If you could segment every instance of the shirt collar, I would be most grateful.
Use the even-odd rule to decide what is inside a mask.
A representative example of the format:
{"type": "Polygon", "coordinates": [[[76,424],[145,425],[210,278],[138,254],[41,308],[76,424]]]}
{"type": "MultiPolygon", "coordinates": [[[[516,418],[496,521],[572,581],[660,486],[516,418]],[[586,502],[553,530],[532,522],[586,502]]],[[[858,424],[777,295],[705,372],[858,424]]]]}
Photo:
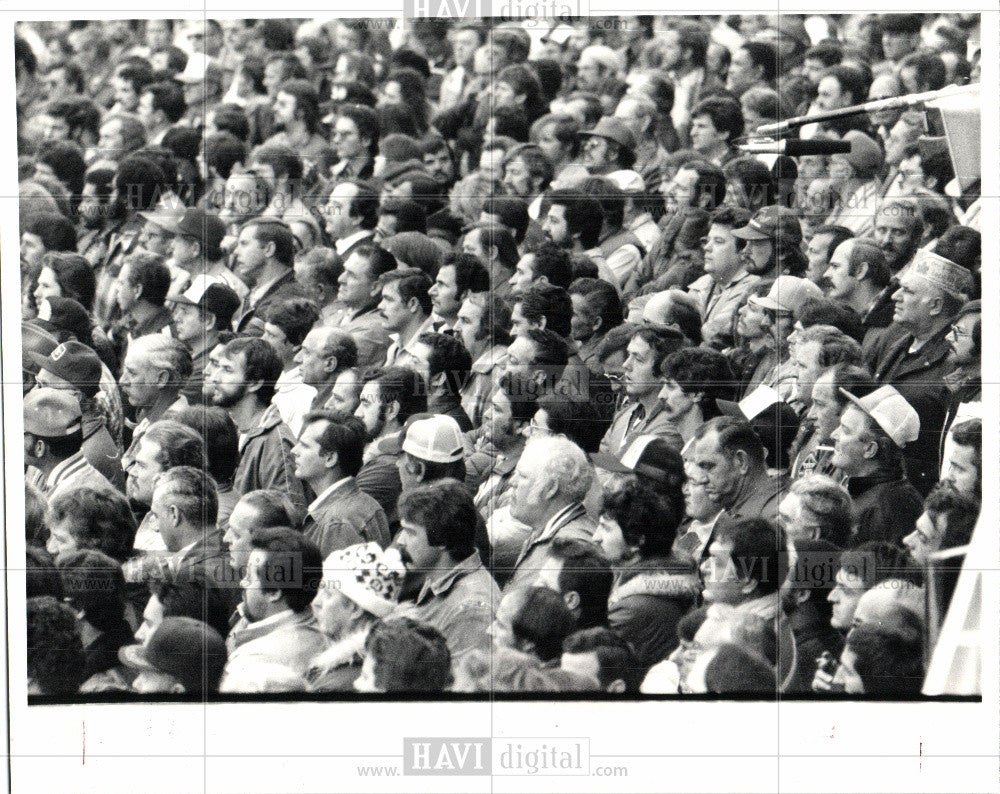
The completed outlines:
{"type": "Polygon", "coordinates": [[[342,255],[352,246],[357,242],[370,235],[372,233],[368,230],[361,230],[335,241],[334,245],[338,254],[342,255]]]}
{"type": "Polygon", "coordinates": [[[416,600],[418,604],[426,600],[431,593],[436,597],[440,597],[450,589],[458,579],[483,567],[479,553],[476,549],[470,556],[459,562],[453,567],[434,580],[427,580],[416,600]]]}
{"type": "Polygon", "coordinates": [[[307,509],[310,514],[317,508],[335,492],[342,487],[349,484],[353,481],[353,477],[344,477],[326,488],[321,492],[313,502],[309,505],[307,509]]]}

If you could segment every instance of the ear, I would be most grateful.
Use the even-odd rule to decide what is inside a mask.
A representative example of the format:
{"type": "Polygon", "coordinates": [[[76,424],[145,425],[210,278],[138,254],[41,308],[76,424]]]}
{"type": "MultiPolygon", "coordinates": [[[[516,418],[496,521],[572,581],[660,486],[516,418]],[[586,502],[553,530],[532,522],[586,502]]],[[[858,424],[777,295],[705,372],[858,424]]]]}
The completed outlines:
{"type": "Polygon", "coordinates": [[[413,314],[419,313],[421,309],[420,304],[418,299],[414,297],[409,300],[407,304],[407,309],[413,314]]]}
{"type": "Polygon", "coordinates": [[[755,591],[759,583],[755,578],[750,578],[742,585],[740,589],[743,594],[749,595],[755,591]]]}
{"type": "Polygon", "coordinates": [[[174,527],[180,526],[181,522],[182,524],[181,515],[179,509],[176,505],[171,505],[169,508],[169,513],[171,518],[171,522],[174,527]]]}
{"type": "Polygon", "coordinates": [[[387,421],[395,420],[399,415],[401,408],[400,404],[398,400],[394,400],[387,404],[386,413],[385,411],[387,421]]]}
{"type": "Polygon", "coordinates": [[[735,463],[743,474],[747,473],[750,467],[750,462],[747,453],[743,450],[737,450],[734,456],[735,463]]]}
{"type": "Polygon", "coordinates": [[[165,370],[160,370],[156,376],[156,383],[158,387],[163,388],[167,385],[170,379],[170,373],[165,370]]]}
{"type": "Polygon", "coordinates": [[[690,396],[696,404],[700,404],[704,398],[704,392],[697,392],[690,396]]]}
{"type": "Polygon", "coordinates": [[[267,258],[273,258],[276,252],[276,244],[273,240],[264,247],[264,253],[267,258]]]}
{"type": "Polygon", "coordinates": [[[325,464],[326,468],[333,468],[339,465],[339,453],[335,452],[330,452],[332,453],[328,453],[325,459],[325,464]]]}
{"type": "Polygon", "coordinates": [[[418,482],[423,482],[425,478],[426,474],[426,466],[424,462],[417,460],[413,460],[419,472],[417,476],[418,482]]]}
{"type": "Polygon", "coordinates": [[[264,381],[262,380],[258,380],[251,382],[247,383],[246,390],[249,393],[253,393],[258,391],[262,388],[264,381]]]}
{"type": "Polygon", "coordinates": [[[544,330],[546,328],[547,318],[546,316],[542,315],[538,322],[538,326],[537,326],[540,330],[544,330]]]}
{"type": "Polygon", "coordinates": [[[337,368],[339,362],[336,356],[329,356],[326,361],[323,368],[325,372],[330,373],[336,372],[337,368]]]}
{"type": "Polygon", "coordinates": [[[552,499],[557,495],[559,488],[558,480],[554,478],[548,478],[547,482],[544,485],[541,490],[540,495],[543,499],[552,499]]]}
{"type": "Polygon", "coordinates": [[[792,597],[797,605],[801,605],[807,601],[809,596],[809,591],[805,589],[796,589],[791,591],[792,597]]]}
{"type": "Polygon", "coordinates": [[[869,266],[867,262],[863,262],[859,265],[857,274],[853,276],[858,282],[863,281],[866,277],[869,271],[869,266]]]}
{"type": "Polygon", "coordinates": [[[563,595],[564,604],[572,611],[578,609],[581,601],[579,593],[576,591],[569,591],[563,595]]]}
{"type": "Polygon", "coordinates": [[[878,449],[878,445],[876,441],[872,440],[866,445],[864,452],[864,457],[867,459],[873,459],[877,455],[878,449]]]}
{"type": "Polygon", "coordinates": [[[941,315],[943,312],[943,300],[940,298],[928,298],[929,312],[933,316],[941,315]]]}
{"type": "Polygon", "coordinates": [[[621,679],[617,679],[610,684],[606,689],[607,693],[621,694],[626,691],[626,687],[625,682],[621,679]]]}
{"type": "Polygon", "coordinates": [[[47,444],[44,440],[36,439],[33,449],[33,453],[35,458],[41,458],[45,455],[47,448],[47,444]]]}
{"type": "Polygon", "coordinates": [[[446,384],[446,373],[441,372],[434,376],[430,381],[429,386],[432,388],[438,388],[446,384]]]}
{"type": "Polygon", "coordinates": [[[540,275],[533,280],[537,283],[543,283],[547,285],[550,283],[546,275],[540,275]]]}

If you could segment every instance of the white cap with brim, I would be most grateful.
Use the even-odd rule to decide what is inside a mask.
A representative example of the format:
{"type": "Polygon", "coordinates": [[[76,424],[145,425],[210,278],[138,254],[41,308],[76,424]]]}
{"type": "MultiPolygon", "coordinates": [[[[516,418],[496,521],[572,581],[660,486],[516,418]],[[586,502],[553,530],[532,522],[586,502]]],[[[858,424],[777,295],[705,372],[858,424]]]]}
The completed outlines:
{"type": "Polygon", "coordinates": [[[920,430],[920,419],[918,413],[892,385],[884,385],[862,398],[856,397],[841,387],[840,392],[864,413],[871,417],[900,449],[918,438],[920,430]]]}

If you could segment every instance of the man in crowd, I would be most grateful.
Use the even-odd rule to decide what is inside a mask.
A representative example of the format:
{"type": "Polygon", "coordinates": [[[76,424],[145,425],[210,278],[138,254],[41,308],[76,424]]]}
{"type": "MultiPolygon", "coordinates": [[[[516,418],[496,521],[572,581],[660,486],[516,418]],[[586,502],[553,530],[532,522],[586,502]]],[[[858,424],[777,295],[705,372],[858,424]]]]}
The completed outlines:
{"type": "Polygon", "coordinates": [[[305,482],[317,497],[308,507],[308,518],[302,534],[316,544],[324,556],[361,542],[374,542],[385,548],[390,538],[386,517],[378,503],[370,496],[359,489],[355,476],[361,468],[364,443],[364,426],[357,418],[329,412],[315,411],[307,414],[298,441],[291,451],[295,464],[295,476],[305,482]]]}

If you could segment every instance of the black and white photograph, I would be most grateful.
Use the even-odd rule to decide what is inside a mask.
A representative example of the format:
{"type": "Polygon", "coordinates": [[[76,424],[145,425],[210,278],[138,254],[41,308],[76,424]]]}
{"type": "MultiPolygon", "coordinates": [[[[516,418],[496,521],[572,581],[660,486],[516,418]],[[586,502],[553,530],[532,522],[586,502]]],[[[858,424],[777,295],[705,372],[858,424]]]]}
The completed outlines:
{"type": "Polygon", "coordinates": [[[759,10],[605,15],[594,9],[408,0],[397,10],[206,9],[4,10],[6,108],[14,117],[2,169],[3,255],[20,259],[2,275],[9,786],[14,791],[995,791],[997,785],[997,361],[981,351],[997,339],[997,9],[759,10]]]}

